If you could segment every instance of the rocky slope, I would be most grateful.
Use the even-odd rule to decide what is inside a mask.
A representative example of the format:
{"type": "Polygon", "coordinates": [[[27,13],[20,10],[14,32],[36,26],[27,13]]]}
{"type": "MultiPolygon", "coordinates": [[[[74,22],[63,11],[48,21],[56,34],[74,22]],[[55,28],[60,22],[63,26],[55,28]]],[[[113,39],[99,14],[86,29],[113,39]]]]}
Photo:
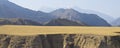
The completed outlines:
{"type": "Polygon", "coordinates": [[[58,9],[50,13],[53,15],[59,17],[57,18],[62,18],[75,21],[84,23],[90,26],[110,26],[110,24],[108,23],[103,19],[97,15],[96,14],[92,14],[82,13],[77,11],[73,9],[58,9]]]}
{"type": "Polygon", "coordinates": [[[47,13],[40,11],[35,11],[25,8],[24,8],[13,3],[8,0],[0,0],[0,18],[20,18],[29,19],[35,21],[40,21],[41,23],[46,22],[50,20],[55,18],[55,16],[53,16],[47,13]]]}
{"type": "MultiPolygon", "coordinates": [[[[62,19],[58,18],[60,19],[55,19],[50,21],[45,25],[48,26],[85,26],[85,24],[84,23],[80,23],[66,19],[62,19]]],[[[87,26],[87,25],[86,24],[86,26],[87,26]]]]}
{"type": "Polygon", "coordinates": [[[9,35],[2,35],[1,33],[0,38],[0,48],[120,48],[120,36],[109,36],[95,35],[81,34],[63,34],[49,35],[39,35],[27,36],[23,36],[9,35]]]}

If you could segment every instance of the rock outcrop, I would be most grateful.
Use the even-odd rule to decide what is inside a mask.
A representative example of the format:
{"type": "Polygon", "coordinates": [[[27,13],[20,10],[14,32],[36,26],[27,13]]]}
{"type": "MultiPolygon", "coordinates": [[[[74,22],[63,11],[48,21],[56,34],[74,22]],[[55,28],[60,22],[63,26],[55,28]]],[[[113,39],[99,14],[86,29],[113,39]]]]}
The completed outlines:
{"type": "Polygon", "coordinates": [[[86,26],[84,25],[88,26],[86,24],[82,23],[78,23],[78,22],[66,19],[62,19],[58,18],[59,19],[55,19],[50,21],[45,25],[48,26],[86,26]]]}
{"type": "Polygon", "coordinates": [[[23,36],[9,35],[0,35],[0,48],[120,48],[120,36],[109,36],[95,35],[81,34],[57,34],[53,35],[41,35],[27,36],[23,36]]]}

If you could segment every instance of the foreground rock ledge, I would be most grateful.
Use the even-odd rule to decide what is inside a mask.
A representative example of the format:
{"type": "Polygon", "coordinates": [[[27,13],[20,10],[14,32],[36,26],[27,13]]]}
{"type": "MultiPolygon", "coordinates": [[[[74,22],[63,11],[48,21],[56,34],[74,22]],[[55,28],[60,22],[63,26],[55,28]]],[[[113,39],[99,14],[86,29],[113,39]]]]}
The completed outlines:
{"type": "Polygon", "coordinates": [[[47,35],[41,35],[27,36],[23,36],[9,35],[5,35],[1,34],[0,37],[0,48],[120,48],[120,36],[108,36],[96,35],[82,34],[61,34],[47,35]]]}

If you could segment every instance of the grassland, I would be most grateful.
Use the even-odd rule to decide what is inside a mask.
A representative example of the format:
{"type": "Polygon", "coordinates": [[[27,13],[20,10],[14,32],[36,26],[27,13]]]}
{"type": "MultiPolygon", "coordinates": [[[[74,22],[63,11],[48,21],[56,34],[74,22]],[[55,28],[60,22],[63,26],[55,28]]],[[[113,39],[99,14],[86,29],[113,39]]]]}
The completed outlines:
{"type": "Polygon", "coordinates": [[[120,32],[120,27],[93,27],[79,26],[19,26],[15,25],[17,26],[13,25],[3,25],[5,26],[0,26],[0,34],[4,34],[15,35],[24,35],[22,36],[30,35],[45,34],[88,34],[103,35],[120,35],[117,33],[114,32],[120,32]]]}

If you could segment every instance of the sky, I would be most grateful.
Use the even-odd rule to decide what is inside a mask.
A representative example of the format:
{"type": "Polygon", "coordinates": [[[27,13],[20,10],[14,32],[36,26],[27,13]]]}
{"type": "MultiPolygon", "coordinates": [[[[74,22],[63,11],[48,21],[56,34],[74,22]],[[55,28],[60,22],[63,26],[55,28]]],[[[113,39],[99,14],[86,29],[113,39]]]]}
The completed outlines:
{"type": "Polygon", "coordinates": [[[96,11],[112,16],[113,18],[117,18],[120,17],[120,0],[8,0],[10,1],[25,8],[31,9],[34,10],[40,10],[46,12],[52,11],[53,9],[64,8],[75,8],[75,7],[83,9],[96,11]]]}

